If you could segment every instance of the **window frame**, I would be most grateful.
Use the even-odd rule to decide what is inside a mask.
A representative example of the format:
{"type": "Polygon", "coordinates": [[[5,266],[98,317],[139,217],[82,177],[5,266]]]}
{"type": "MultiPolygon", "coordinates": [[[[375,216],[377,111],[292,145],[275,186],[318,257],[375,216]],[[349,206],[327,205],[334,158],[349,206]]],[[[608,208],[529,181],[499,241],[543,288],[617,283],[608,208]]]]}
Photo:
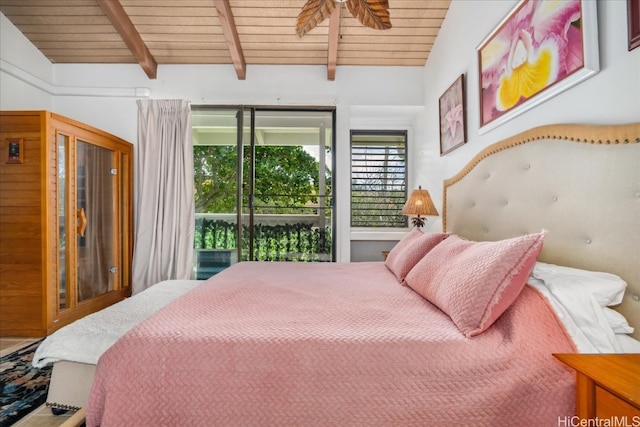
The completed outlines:
{"type": "MultiPolygon", "coordinates": [[[[400,214],[407,197],[408,192],[409,174],[409,161],[408,157],[409,145],[409,133],[407,129],[352,129],[350,132],[349,161],[350,169],[350,185],[349,189],[350,193],[349,201],[350,205],[350,211],[349,224],[352,229],[361,229],[365,230],[378,229],[388,230],[408,227],[408,218],[400,214]],[[403,182],[400,196],[395,196],[395,207],[385,210],[385,212],[397,211],[397,215],[385,215],[397,219],[389,222],[377,221],[373,221],[369,224],[361,222],[355,221],[354,212],[358,212],[354,205],[354,167],[359,166],[355,163],[354,154],[354,148],[360,145],[364,147],[364,142],[353,141],[359,137],[384,138],[384,137],[395,138],[401,138],[403,141],[387,141],[387,146],[403,146],[403,182]]],[[[384,145],[386,141],[371,141],[370,146],[380,145],[384,145]]]]}

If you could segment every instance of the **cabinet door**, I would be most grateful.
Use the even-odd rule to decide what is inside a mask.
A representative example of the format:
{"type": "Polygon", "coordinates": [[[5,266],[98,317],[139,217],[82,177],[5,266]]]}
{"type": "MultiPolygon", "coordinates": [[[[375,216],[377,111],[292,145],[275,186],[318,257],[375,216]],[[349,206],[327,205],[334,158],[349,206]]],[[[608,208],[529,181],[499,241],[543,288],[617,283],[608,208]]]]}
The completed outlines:
{"type": "Polygon", "coordinates": [[[115,163],[115,152],[77,139],[76,152],[76,191],[77,229],[77,298],[78,302],[102,295],[117,288],[118,273],[117,240],[117,224],[116,205],[117,187],[115,163]]]}

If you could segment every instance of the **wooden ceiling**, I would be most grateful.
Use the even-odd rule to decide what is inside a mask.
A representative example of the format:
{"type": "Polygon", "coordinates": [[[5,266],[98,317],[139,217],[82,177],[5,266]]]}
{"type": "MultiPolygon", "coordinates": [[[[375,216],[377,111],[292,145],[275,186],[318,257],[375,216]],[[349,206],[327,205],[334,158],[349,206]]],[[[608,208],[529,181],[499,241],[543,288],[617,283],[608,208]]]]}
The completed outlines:
{"type": "Polygon", "coordinates": [[[301,38],[296,35],[296,19],[307,0],[0,0],[0,11],[53,63],[139,63],[150,79],[156,78],[158,64],[233,64],[239,79],[246,79],[246,64],[327,65],[327,79],[334,80],[337,65],[365,66],[424,66],[451,0],[388,0],[392,29],[375,30],[363,26],[353,17],[342,3],[338,3],[333,15],[301,38]]]}

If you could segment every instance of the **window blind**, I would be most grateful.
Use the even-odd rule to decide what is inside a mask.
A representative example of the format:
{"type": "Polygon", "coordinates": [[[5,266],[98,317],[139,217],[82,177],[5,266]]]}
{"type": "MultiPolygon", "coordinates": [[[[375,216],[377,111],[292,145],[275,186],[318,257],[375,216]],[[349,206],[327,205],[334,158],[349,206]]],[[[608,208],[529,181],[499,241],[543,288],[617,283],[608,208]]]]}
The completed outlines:
{"type": "Polygon", "coordinates": [[[406,148],[406,132],[402,131],[394,133],[361,133],[353,131],[351,149],[351,227],[406,227],[408,218],[399,214],[406,200],[407,163],[406,148]]]}

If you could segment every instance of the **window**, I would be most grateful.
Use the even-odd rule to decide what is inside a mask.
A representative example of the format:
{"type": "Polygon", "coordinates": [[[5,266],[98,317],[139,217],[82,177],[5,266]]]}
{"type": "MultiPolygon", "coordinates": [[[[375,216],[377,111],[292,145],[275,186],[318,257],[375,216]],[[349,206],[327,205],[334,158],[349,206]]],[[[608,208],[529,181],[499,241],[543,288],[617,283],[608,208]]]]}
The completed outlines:
{"type": "Polygon", "coordinates": [[[406,192],[407,178],[406,169],[407,131],[357,131],[353,130],[351,134],[351,227],[407,227],[407,218],[400,213],[406,200],[406,192]]]}

